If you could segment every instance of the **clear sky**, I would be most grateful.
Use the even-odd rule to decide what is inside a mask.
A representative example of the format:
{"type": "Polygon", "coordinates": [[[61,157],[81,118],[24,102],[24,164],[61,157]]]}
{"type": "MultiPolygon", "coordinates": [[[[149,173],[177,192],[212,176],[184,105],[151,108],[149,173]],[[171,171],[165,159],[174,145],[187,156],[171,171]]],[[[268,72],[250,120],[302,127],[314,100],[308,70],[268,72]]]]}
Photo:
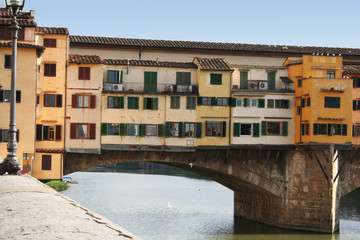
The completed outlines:
{"type": "Polygon", "coordinates": [[[291,45],[308,46],[343,47],[360,48],[360,0],[302,0],[298,1],[290,0],[178,0],[105,0],[101,1],[89,0],[26,0],[24,11],[34,10],[38,26],[49,27],[65,27],[69,29],[71,35],[114,37],[170,40],[247,43],[254,44],[291,45]]]}

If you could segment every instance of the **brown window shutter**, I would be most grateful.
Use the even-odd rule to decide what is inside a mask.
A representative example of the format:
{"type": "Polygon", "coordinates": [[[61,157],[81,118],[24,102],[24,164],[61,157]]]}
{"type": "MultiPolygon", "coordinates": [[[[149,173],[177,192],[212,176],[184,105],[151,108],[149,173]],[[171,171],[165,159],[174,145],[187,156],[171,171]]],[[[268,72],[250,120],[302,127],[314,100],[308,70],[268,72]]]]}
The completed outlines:
{"type": "Polygon", "coordinates": [[[71,123],[70,130],[70,139],[76,139],[76,132],[77,128],[76,130],[77,124],[75,123],[71,123]]]}
{"type": "Polygon", "coordinates": [[[0,142],[2,142],[2,132],[3,132],[1,128],[0,130],[0,142]]]}
{"type": "Polygon", "coordinates": [[[62,106],[62,96],[63,95],[60,94],[56,95],[56,107],[57,107],[61,108],[62,106]]]}
{"type": "Polygon", "coordinates": [[[16,135],[17,142],[19,142],[19,137],[20,133],[19,135],[19,130],[17,130],[16,135]]]}
{"type": "Polygon", "coordinates": [[[83,79],[83,75],[82,70],[84,68],[80,67],[79,66],[78,73],[78,79],[83,79]]]}
{"type": "Polygon", "coordinates": [[[17,103],[21,103],[21,92],[22,91],[18,90],[16,92],[16,101],[17,103]]]}
{"type": "Polygon", "coordinates": [[[78,101],[78,96],[76,95],[72,95],[72,108],[77,108],[78,106],[77,107],[78,101]]]}
{"type": "Polygon", "coordinates": [[[0,102],[3,102],[3,90],[0,90],[0,102]]]}
{"type": "Polygon", "coordinates": [[[90,67],[86,67],[85,70],[85,79],[90,80],[90,67]]]}
{"type": "Polygon", "coordinates": [[[62,130],[61,125],[56,125],[56,133],[55,140],[57,140],[61,141],[61,134],[62,136],[61,132],[61,128],[62,130]]]}
{"type": "Polygon", "coordinates": [[[38,124],[36,126],[36,139],[37,141],[41,141],[42,139],[42,135],[43,135],[42,131],[43,131],[42,125],[38,124]]]}
{"type": "Polygon", "coordinates": [[[91,95],[90,98],[90,108],[95,108],[96,106],[96,96],[95,95],[91,95]]]}
{"type": "Polygon", "coordinates": [[[42,170],[51,170],[51,155],[43,155],[42,158],[42,170]]]}
{"type": "Polygon", "coordinates": [[[96,124],[90,124],[90,134],[89,139],[96,139],[96,124]]]}

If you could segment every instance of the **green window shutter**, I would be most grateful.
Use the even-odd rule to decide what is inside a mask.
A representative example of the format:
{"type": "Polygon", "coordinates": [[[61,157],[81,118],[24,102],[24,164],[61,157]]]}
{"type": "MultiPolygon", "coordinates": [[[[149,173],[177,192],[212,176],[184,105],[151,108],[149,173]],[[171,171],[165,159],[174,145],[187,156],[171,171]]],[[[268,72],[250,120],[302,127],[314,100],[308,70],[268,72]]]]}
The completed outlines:
{"type": "Polygon", "coordinates": [[[313,125],[313,135],[318,135],[319,128],[319,124],[315,123],[313,125]]]}
{"type": "Polygon", "coordinates": [[[266,121],[262,121],[261,124],[261,135],[264,135],[262,136],[266,135],[267,131],[267,126],[266,121]]]}
{"type": "Polygon", "coordinates": [[[143,109],[147,109],[147,99],[149,98],[143,97],[143,109]]]}
{"type": "Polygon", "coordinates": [[[109,100],[110,96],[108,96],[107,99],[107,108],[109,108],[109,100]]]}
{"type": "Polygon", "coordinates": [[[232,107],[236,107],[236,98],[230,98],[230,103],[232,107]]]}
{"type": "Polygon", "coordinates": [[[253,123],[253,137],[260,137],[260,124],[258,123],[253,123]]]}
{"type": "Polygon", "coordinates": [[[120,84],[123,83],[123,72],[124,71],[120,70],[119,78],[119,82],[120,84]]]}
{"type": "Polygon", "coordinates": [[[144,124],[139,124],[139,136],[144,137],[146,134],[145,135],[146,131],[146,125],[144,124]]]}
{"type": "Polygon", "coordinates": [[[275,74],[277,73],[273,72],[269,72],[268,75],[268,89],[271,90],[275,90],[275,74]]]}
{"type": "Polygon", "coordinates": [[[239,137],[240,135],[240,123],[236,123],[234,122],[233,136],[235,137],[239,137]]]}
{"type": "Polygon", "coordinates": [[[202,123],[201,122],[197,122],[196,125],[196,138],[201,138],[202,136],[202,123]]]}
{"type": "Polygon", "coordinates": [[[222,74],[212,73],[210,75],[210,84],[213,85],[221,85],[222,83],[222,74]]]}
{"type": "Polygon", "coordinates": [[[157,72],[144,72],[144,91],[147,92],[157,92],[157,72]]]}
{"type": "Polygon", "coordinates": [[[342,124],[342,136],[347,136],[347,124],[342,124]]]}
{"type": "Polygon", "coordinates": [[[107,135],[107,123],[101,123],[101,135],[107,135]]]}
{"type": "Polygon", "coordinates": [[[199,96],[197,100],[197,105],[200,106],[202,105],[202,97],[199,96]]]}
{"type": "Polygon", "coordinates": [[[268,99],[267,102],[267,108],[274,108],[274,99],[268,99]]]}
{"type": "Polygon", "coordinates": [[[175,109],[175,96],[171,96],[170,101],[170,107],[171,109],[175,109]]]}
{"type": "Polygon", "coordinates": [[[172,109],[179,109],[180,107],[180,97],[178,96],[171,96],[171,100],[170,107],[172,109]]]}
{"type": "Polygon", "coordinates": [[[284,121],[282,123],[282,136],[288,136],[288,122],[284,121]]]}
{"type": "Polygon", "coordinates": [[[186,109],[196,109],[196,98],[194,97],[187,97],[186,100],[186,109]]]}
{"type": "Polygon", "coordinates": [[[264,108],[265,106],[265,99],[258,99],[258,107],[260,108],[264,108]]]}
{"type": "Polygon", "coordinates": [[[139,97],[128,97],[128,109],[139,109],[139,97]]]}
{"type": "Polygon", "coordinates": [[[158,135],[159,137],[163,137],[164,135],[164,124],[158,124],[158,135]]]}
{"type": "Polygon", "coordinates": [[[223,127],[222,136],[222,137],[226,137],[226,122],[224,122],[226,121],[222,122],[223,127]]]}
{"type": "Polygon", "coordinates": [[[248,89],[248,72],[240,72],[240,88],[243,89],[248,89]]]}
{"type": "Polygon", "coordinates": [[[120,136],[125,136],[126,132],[126,124],[122,123],[120,125],[120,136]]]}
{"type": "Polygon", "coordinates": [[[189,72],[177,72],[176,75],[176,84],[179,85],[190,85],[191,81],[191,73],[189,72]]]}
{"type": "Polygon", "coordinates": [[[153,98],[153,110],[158,110],[158,98],[153,98]]]}
{"type": "Polygon", "coordinates": [[[184,123],[183,122],[179,122],[179,136],[180,138],[184,137],[184,123]]]}
{"type": "Polygon", "coordinates": [[[124,108],[124,97],[120,97],[119,100],[119,108],[124,108]]]}
{"type": "Polygon", "coordinates": [[[170,122],[166,122],[165,125],[165,136],[167,139],[170,135],[170,122]]]}
{"type": "Polygon", "coordinates": [[[248,107],[249,105],[249,99],[248,98],[244,98],[243,105],[244,107],[248,107]]]}

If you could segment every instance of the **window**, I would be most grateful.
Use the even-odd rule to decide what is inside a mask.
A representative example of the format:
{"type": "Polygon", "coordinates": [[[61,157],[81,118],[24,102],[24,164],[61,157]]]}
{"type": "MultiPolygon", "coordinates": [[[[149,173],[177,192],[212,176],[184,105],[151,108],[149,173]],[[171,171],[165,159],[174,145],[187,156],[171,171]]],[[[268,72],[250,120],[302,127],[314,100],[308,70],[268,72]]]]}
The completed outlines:
{"type": "Polygon", "coordinates": [[[240,126],[240,136],[251,136],[251,128],[252,124],[248,123],[242,123],[240,126]]]}
{"type": "Polygon", "coordinates": [[[78,72],[78,79],[81,80],[90,80],[90,67],[79,67],[78,72]]]}
{"type": "Polygon", "coordinates": [[[178,96],[171,96],[171,100],[170,107],[172,109],[179,109],[180,107],[180,97],[178,96]]]}
{"type": "Polygon", "coordinates": [[[124,108],[124,97],[118,97],[108,96],[107,101],[107,107],[110,108],[118,108],[116,109],[124,108]]]}
{"type": "Polygon", "coordinates": [[[257,107],[257,99],[251,99],[251,107],[257,107]]]}
{"type": "Polygon", "coordinates": [[[228,106],[228,98],[224,98],[218,97],[220,98],[216,98],[216,105],[219,106],[228,106]]]}
{"type": "Polygon", "coordinates": [[[325,97],[324,100],[324,107],[327,108],[340,108],[340,97],[325,97]]]}
{"type": "Polygon", "coordinates": [[[347,124],[320,124],[314,123],[313,127],[313,131],[314,135],[341,135],[346,136],[347,134],[347,124]]]}
{"type": "Polygon", "coordinates": [[[44,107],[62,107],[62,95],[54,94],[44,94],[44,107]]]}
{"type": "Polygon", "coordinates": [[[309,96],[306,100],[306,106],[310,107],[311,103],[309,102],[311,102],[310,98],[311,99],[309,96]]]}
{"type": "Polygon", "coordinates": [[[318,124],[318,130],[320,131],[318,131],[320,135],[327,135],[327,124],[318,124]]]}
{"type": "Polygon", "coordinates": [[[96,124],[86,123],[71,123],[70,128],[70,139],[92,139],[92,140],[96,138],[96,124]]]}
{"type": "Polygon", "coordinates": [[[145,126],[146,132],[146,136],[157,136],[157,125],[152,125],[148,124],[145,126]]]}
{"type": "Polygon", "coordinates": [[[143,101],[144,99],[143,105],[143,109],[153,110],[157,110],[158,108],[158,98],[145,98],[144,96],[143,101]]]}
{"type": "MultiPolygon", "coordinates": [[[[8,142],[9,134],[9,129],[0,129],[0,142],[8,142]]],[[[19,141],[19,130],[17,130],[16,137],[18,143],[19,141]]]]}
{"type": "Polygon", "coordinates": [[[261,124],[261,135],[278,136],[287,136],[288,134],[288,122],[284,121],[285,122],[278,122],[266,121],[262,121],[261,124]]]}
{"type": "Polygon", "coordinates": [[[107,83],[119,84],[122,83],[122,76],[123,72],[118,70],[108,70],[107,73],[107,83]]]}
{"type": "Polygon", "coordinates": [[[206,122],[206,136],[212,136],[221,137],[225,137],[226,133],[225,128],[226,130],[226,122],[206,122]]]}
{"type": "Polygon", "coordinates": [[[49,155],[42,155],[42,170],[51,170],[51,165],[52,159],[51,157],[53,156],[49,155]]]}
{"type": "Polygon", "coordinates": [[[61,125],[45,125],[37,124],[36,127],[36,141],[61,141],[61,129],[62,129],[61,125]]]}
{"type": "Polygon", "coordinates": [[[120,124],[116,123],[108,123],[107,126],[107,135],[120,135],[120,124]]]}
{"type": "Polygon", "coordinates": [[[46,64],[45,62],[44,67],[44,76],[51,77],[56,77],[56,64],[46,64]]]}
{"type": "MultiPolygon", "coordinates": [[[[12,34],[9,26],[0,26],[0,40],[12,40],[12,34]]],[[[18,40],[20,40],[20,41],[24,40],[24,34],[25,30],[24,28],[20,28],[18,32],[18,40]]]]}
{"type": "Polygon", "coordinates": [[[202,105],[207,106],[211,106],[212,104],[212,98],[210,97],[202,97],[202,105]]]}
{"type": "Polygon", "coordinates": [[[242,104],[242,99],[238,98],[236,98],[236,106],[240,106],[241,108],[242,104]]]}
{"type": "Polygon", "coordinates": [[[179,133],[179,129],[180,123],[174,122],[170,123],[169,124],[169,136],[172,137],[180,137],[179,133]]]}
{"type": "Polygon", "coordinates": [[[193,110],[191,109],[196,109],[196,97],[187,97],[186,100],[186,109],[193,110]]]}
{"type": "Polygon", "coordinates": [[[302,124],[301,127],[301,135],[309,135],[309,124],[302,124]]]}
{"type": "Polygon", "coordinates": [[[248,89],[248,72],[246,71],[247,72],[243,71],[245,72],[240,72],[240,89],[248,89]]]}
{"type": "Polygon", "coordinates": [[[186,121],[185,126],[185,137],[195,137],[195,123],[187,123],[186,121]]]}
{"type": "Polygon", "coordinates": [[[358,77],[354,77],[353,80],[353,87],[355,88],[359,88],[360,86],[360,78],[358,77]]]}
{"type": "Polygon", "coordinates": [[[47,47],[52,48],[56,48],[57,46],[57,39],[45,38],[44,39],[44,46],[47,47]]]}
{"type": "MultiPolygon", "coordinates": [[[[275,108],[289,108],[289,100],[287,99],[275,99],[275,108]]],[[[304,99],[304,103],[305,105],[305,101],[304,99]]]]}
{"type": "Polygon", "coordinates": [[[12,58],[11,55],[9,55],[5,54],[4,59],[4,69],[11,69],[12,62],[11,61],[12,58]]]}
{"type": "Polygon", "coordinates": [[[298,79],[297,83],[298,81],[298,87],[302,87],[302,82],[303,80],[302,79],[298,79]]]}
{"type": "Polygon", "coordinates": [[[191,81],[191,73],[189,72],[177,72],[176,75],[176,84],[179,85],[190,85],[191,81]]]}
{"type": "Polygon", "coordinates": [[[213,85],[221,85],[222,83],[222,74],[211,73],[210,76],[210,84],[213,85]]]}
{"type": "Polygon", "coordinates": [[[129,136],[138,136],[138,125],[136,124],[126,124],[126,135],[129,136]]]}
{"type": "Polygon", "coordinates": [[[144,72],[144,91],[147,92],[157,92],[157,72],[144,72]]]}
{"type": "Polygon", "coordinates": [[[335,78],[335,71],[327,71],[327,78],[335,78]]]}
{"type": "Polygon", "coordinates": [[[139,109],[139,97],[128,97],[128,109],[139,109]]]}
{"type": "Polygon", "coordinates": [[[96,106],[96,96],[94,95],[79,95],[76,94],[72,95],[72,108],[95,108],[96,106]]]}
{"type": "Polygon", "coordinates": [[[0,90],[0,101],[3,102],[10,102],[10,90],[0,90]]]}

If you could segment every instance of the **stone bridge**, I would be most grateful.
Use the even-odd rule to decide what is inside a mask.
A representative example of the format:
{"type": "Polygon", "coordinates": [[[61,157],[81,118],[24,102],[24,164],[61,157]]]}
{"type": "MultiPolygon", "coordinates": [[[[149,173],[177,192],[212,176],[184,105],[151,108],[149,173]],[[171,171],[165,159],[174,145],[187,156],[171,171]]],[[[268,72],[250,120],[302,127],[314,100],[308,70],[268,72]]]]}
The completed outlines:
{"type": "Polygon", "coordinates": [[[77,153],[67,153],[64,162],[64,175],[74,172],[97,166],[115,163],[145,161],[161,163],[189,170],[226,186],[234,191],[234,215],[256,221],[284,228],[307,230],[321,232],[336,232],[339,228],[339,208],[340,198],[360,186],[360,151],[350,146],[339,145],[335,146],[324,145],[320,146],[308,145],[304,146],[288,146],[284,149],[268,148],[261,146],[254,147],[213,149],[201,148],[186,151],[170,149],[146,150],[138,148],[123,150],[102,150],[101,155],[77,153]]]}

